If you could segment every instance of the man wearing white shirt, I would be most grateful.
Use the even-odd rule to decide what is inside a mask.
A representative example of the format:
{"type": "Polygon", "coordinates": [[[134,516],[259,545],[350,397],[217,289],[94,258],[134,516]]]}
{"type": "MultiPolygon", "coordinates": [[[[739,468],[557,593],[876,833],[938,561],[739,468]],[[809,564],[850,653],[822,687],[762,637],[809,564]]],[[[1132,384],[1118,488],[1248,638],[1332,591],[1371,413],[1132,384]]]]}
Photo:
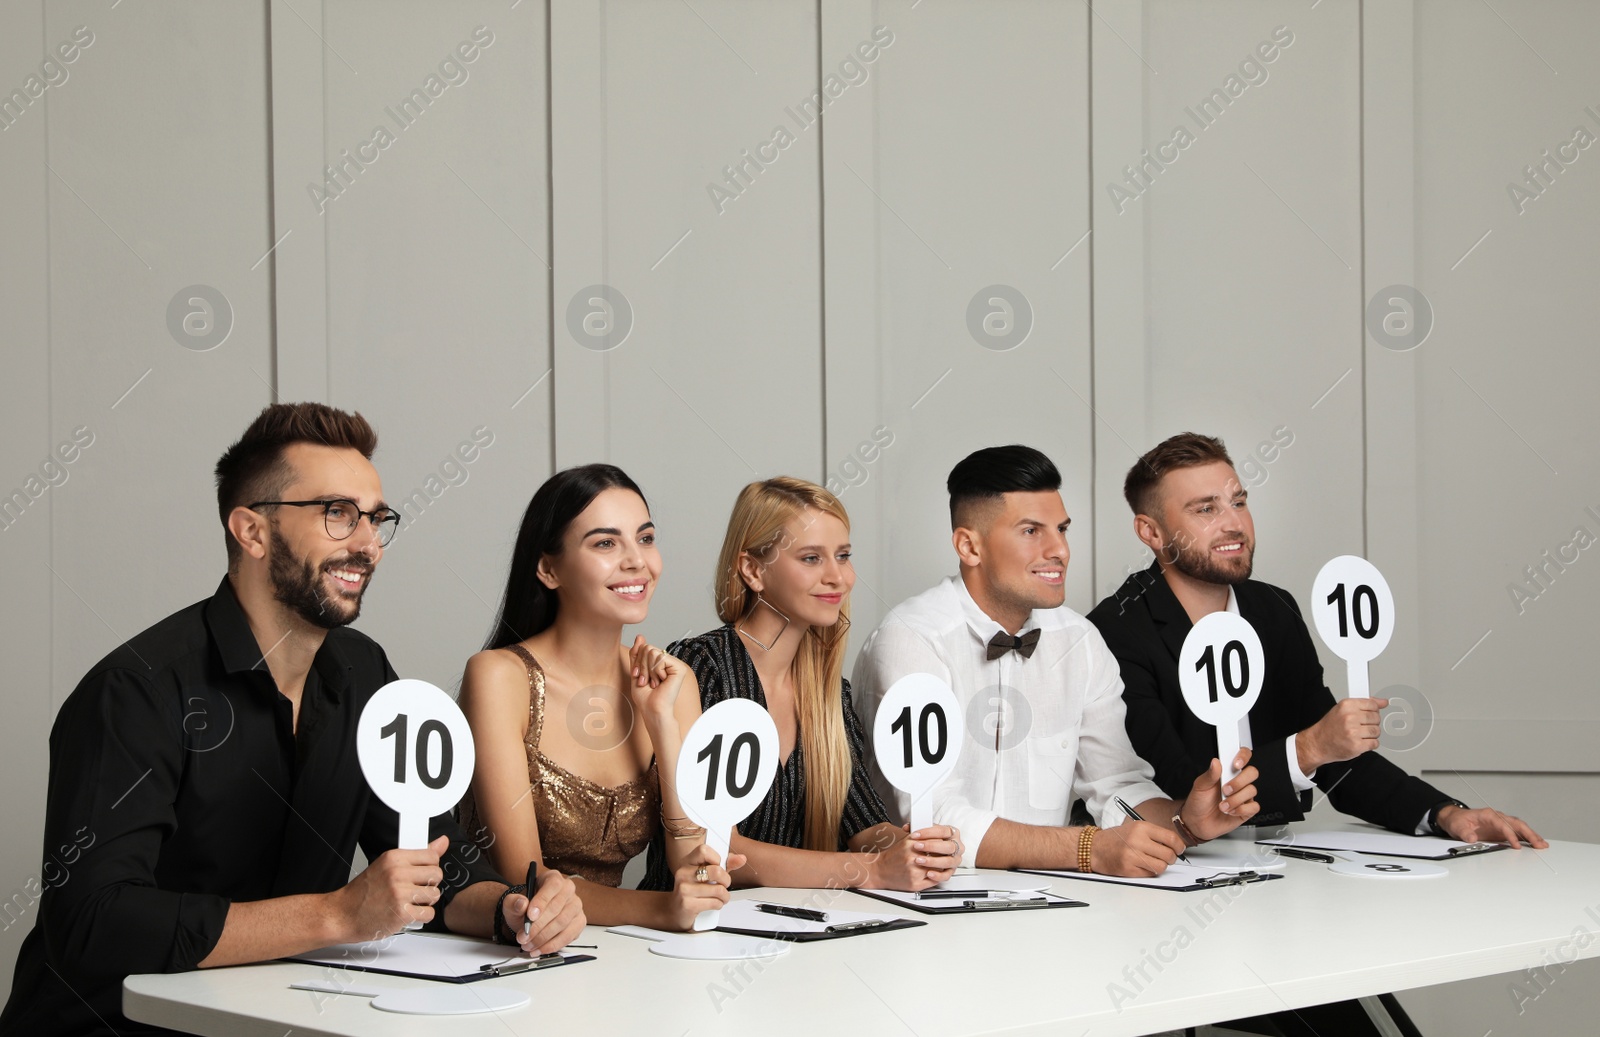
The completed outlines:
{"type": "MultiPolygon", "coordinates": [[[[881,697],[901,676],[929,672],[950,685],[967,714],[969,740],[954,769],[934,793],[934,819],[961,830],[967,850],[963,864],[991,868],[1069,868],[1125,876],[1157,876],[1188,846],[1227,833],[1255,814],[1255,771],[1243,750],[1237,779],[1223,787],[1216,759],[1180,801],[1166,798],[1128,741],[1118,664],[1091,623],[1063,605],[1069,519],[1059,493],[1060,475],[1047,456],[1023,445],[980,449],[956,465],[948,480],[954,545],[961,573],[898,605],[864,644],[855,666],[852,693],[864,727],[871,730],[881,697]],[[1114,827],[1068,826],[1071,803],[1080,796],[1095,819],[1121,821],[1114,827]],[[1131,820],[1114,804],[1119,797],[1146,820],[1131,820]]],[[[906,820],[910,799],[889,786],[874,764],[874,780],[886,803],[906,820]]]]}

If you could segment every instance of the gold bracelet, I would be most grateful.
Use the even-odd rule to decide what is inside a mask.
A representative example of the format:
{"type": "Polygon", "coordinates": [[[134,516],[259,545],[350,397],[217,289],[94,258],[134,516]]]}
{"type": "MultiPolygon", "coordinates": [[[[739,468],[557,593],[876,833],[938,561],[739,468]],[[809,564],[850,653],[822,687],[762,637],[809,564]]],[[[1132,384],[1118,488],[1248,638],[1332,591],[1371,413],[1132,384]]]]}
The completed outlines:
{"type": "Polygon", "coordinates": [[[1092,871],[1092,843],[1094,836],[1099,830],[1095,825],[1085,825],[1081,831],[1078,843],[1078,870],[1083,873],[1088,873],[1092,871]]]}
{"type": "Polygon", "coordinates": [[[676,840],[682,841],[704,839],[705,829],[688,823],[690,819],[686,817],[669,817],[662,814],[661,819],[663,829],[676,840]],[[685,822],[685,824],[679,825],[673,822],[685,822]]]}

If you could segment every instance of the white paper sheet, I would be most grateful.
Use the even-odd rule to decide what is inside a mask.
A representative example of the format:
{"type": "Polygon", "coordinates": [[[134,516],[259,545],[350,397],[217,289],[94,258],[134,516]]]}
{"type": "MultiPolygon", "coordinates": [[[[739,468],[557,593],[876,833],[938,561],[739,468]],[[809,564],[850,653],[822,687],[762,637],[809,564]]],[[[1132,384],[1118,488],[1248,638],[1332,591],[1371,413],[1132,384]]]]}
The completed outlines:
{"type": "Polygon", "coordinates": [[[1248,846],[1223,843],[1208,843],[1184,851],[1189,863],[1197,867],[1218,871],[1234,873],[1246,871],[1274,871],[1286,869],[1286,861],[1269,850],[1259,849],[1252,852],[1248,846]]]}
{"type": "Polygon", "coordinates": [[[1202,867],[1177,863],[1170,865],[1160,876],[1136,878],[1080,872],[1075,870],[1058,870],[1030,869],[1042,874],[1065,878],[1172,889],[1182,889],[1210,879],[1227,879],[1233,874],[1211,867],[1202,867]]]}
{"type": "Polygon", "coordinates": [[[1049,887],[1049,881],[1045,878],[1011,872],[982,871],[971,873],[959,873],[932,888],[936,890],[997,890],[1020,891],[1046,891],[1049,887]]]}
{"type": "MultiPolygon", "coordinates": [[[[1015,890],[999,891],[997,887],[989,887],[997,890],[1002,895],[991,897],[980,896],[976,892],[965,898],[958,897],[919,899],[917,893],[887,890],[871,890],[872,896],[910,905],[916,905],[926,909],[948,908],[953,909],[962,907],[966,899],[998,901],[1030,901],[1037,900],[1053,903],[1075,902],[1071,898],[1060,896],[1047,891],[1029,890],[1015,890]]],[[[1048,880],[1041,878],[1041,882],[1047,884],[1048,880]]]]}
{"type": "Polygon", "coordinates": [[[479,974],[481,965],[501,962],[518,953],[517,949],[489,941],[409,932],[404,932],[390,939],[351,944],[336,945],[293,956],[289,960],[311,964],[334,965],[349,968],[379,969],[423,977],[454,978],[479,974]]]}
{"type": "Polygon", "coordinates": [[[877,913],[828,908],[817,909],[826,915],[826,921],[815,921],[762,912],[756,906],[760,900],[733,900],[722,908],[719,923],[719,928],[782,933],[825,933],[830,926],[863,921],[900,921],[904,915],[877,913]]]}

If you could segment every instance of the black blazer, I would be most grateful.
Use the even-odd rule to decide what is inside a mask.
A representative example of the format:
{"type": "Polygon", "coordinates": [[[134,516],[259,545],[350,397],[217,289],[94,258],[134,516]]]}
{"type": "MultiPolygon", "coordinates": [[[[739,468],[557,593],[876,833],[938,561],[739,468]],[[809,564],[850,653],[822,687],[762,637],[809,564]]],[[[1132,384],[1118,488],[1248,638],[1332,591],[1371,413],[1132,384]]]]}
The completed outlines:
{"type": "MultiPolygon", "coordinates": [[[[1155,564],[1132,577],[1088,614],[1119,661],[1124,685],[1127,730],[1135,751],[1154,766],[1156,783],[1172,798],[1184,797],[1218,752],[1214,728],[1195,717],[1183,701],[1176,662],[1192,622],[1155,564]]],[[[1240,613],[1255,629],[1264,647],[1265,671],[1261,693],[1249,714],[1254,747],[1252,761],[1261,774],[1256,784],[1260,812],[1251,822],[1260,826],[1301,820],[1312,807],[1312,792],[1297,793],[1289,776],[1286,741],[1318,720],[1335,705],[1311,637],[1294,598],[1284,589],[1249,579],[1234,587],[1240,613]]],[[[1412,777],[1374,751],[1350,761],[1323,764],[1311,778],[1337,810],[1400,833],[1412,834],[1431,808],[1452,799],[1419,778],[1412,777]]]]}

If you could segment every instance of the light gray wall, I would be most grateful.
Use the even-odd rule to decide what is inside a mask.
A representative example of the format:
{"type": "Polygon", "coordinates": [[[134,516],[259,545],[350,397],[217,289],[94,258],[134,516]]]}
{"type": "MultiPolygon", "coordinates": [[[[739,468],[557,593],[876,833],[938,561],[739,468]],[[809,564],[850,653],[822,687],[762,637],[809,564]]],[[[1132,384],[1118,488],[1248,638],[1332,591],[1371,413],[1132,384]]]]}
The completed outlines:
{"type": "MultiPolygon", "coordinates": [[[[95,34],[59,82],[0,131],[0,311],[5,314],[0,490],[36,493],[0,533],[0,633],[13,686],[0,892],[24,892],[37,876],[49,723],[83,670],[124,638],[211,589],[223,566],[208,467],[269,399],[319,399],[365,411],[380,428],[386,491],[416,515],[390,552],[362,622],[405,672],[451,687],[490,624],[517,522],[532,490],[558,466],[609,459],[642,481],[661,525],[667,575],[644,633],[658,643],[713,624],[710,572],[733,495],[748,480],[784,472],[833,483],[854,517],[860,630],[951,568],[941,482],[955,460],[978,445],[1029,441],[1057,459],[1074,525],[1068,602],[1085,610],[1142,560],[1119,490],[1136,453],[1185,427],[1222,434],[1241,460],[1285,427],[1294,438],[1251,482],[1262,576],[1306,600],[1314,573],[1334,553],[1366,553],[1390,578],[1401,624],[1372,673],[1374,691],[1403,685],[1426,735],[1390,757],[1457,795],[1532,817],[1551,838],[1600,840],[1591,814],[1596,699],[1582,644],[1600,610],[1600,564],[1572,551],[1518,607],[1507,588],[1584,530],[1600,536],[1588,303],[1600,151],[1586,149],[1519,213],[1506,187],[1581,124],[1597,135],[1599,13],[1575,0],[1246,2],[799,2],[301,0],[222,5],[0,1],[0,90],[17,88],[81,25],[95,34]],[[1397,352],[1366,333],[1366,301],[1392,284],[1416,286],[1432,301],[1433,329],[1421,347],[1397,352]],[[193,284],[218,292],[232,308],[229,336],[213,349],[168,326],[168,302],[193,284]],[[1282,26],[1295,40],[1204,130],[1189,113],[1282,26]],[[1130,200],[1108,189],[1179,125],[1195,140],[1130,200]],[[382,125],[394,138],[324,206],[307,189],[382,125]],[[632,321],[620,345],[582,333],[595,284],[625,296],[632,321]],[[720,202],[707,190],[782,127],[792,141],[720,202]],[[410,126],[387,112],[433,76],[451,81],[410,126]],[[481,26],[494,37],[461,74],[437,66],[481,26]],[[843,86],[815,125],[798,110],[833,74],[843,86]],[[60,469],[40,467],[78,428],[94,441],[60,469]],[[1012,344],[1003,306],[1026,300],[1027,336],[1012,344]],[[469,464],[456,451],[475,434],[494,438],[469,464]]],[[[1404,994],[1425,1032],[1571,1033],[1600,1006],[1577,965],[1518,1014],[1516,975],[1404,994]]],[[[0,933],[0,962],[12,959],[32,911],[0,933]]]]}
{"type": "MultiPolygon", "coordinates": [[[[326,35],[361,74],[356,76],[298,25],[326,79],[320,147],[334,155],[386,127],[395,141],[320,218],[302,186],[287,210],[301,248],[283,261],[297,262],[311,243],[326,257],[326,387],[314,394],[363,411],[380,430],[386,495],[407,514],[406,534],[386,555],[380,593],[374,593],[362,622],[382,637],[398,670],[454,689],[467,656],[483,644],[499,602],[511,544],[527,499],[552,470],[552,395],[549,286],[549,159],[545,13],[532,4],[347,2],[325,4],[326,35]],[[432,75],[445,89],[420,116],[401,112],[400,103],[432,75]],[[481,27],[490,44],[441,74],[438,66],[481,27]]],[[[280,338],[280,353],[297,346],[280,338]]],[[[280,311],[297,303],[280,297],[280,311]]]]}
{"type": "MultiPolygon", "coordinates": [[[[1043,0],[1006,5],[929,5],[917,8],[859,3],[824,4],[821,68],[831,74],[881,25],[894,40],[868,68],[871,78],[839,96],[824,125],[827,413],[826,465],[844,486],[840,498],[851,511],[858,584],[851,606],[863,640],[888,608],[954,570],[944,479],[954,464],[977,447],[1026,441],[1051,455],[1062,471],[1074,545],[1089,545],[1096,525],[1090,494],[1093,434],[1087,248],[1058,261],[1089,228],[1087,28],[1083,8],[1043,0]],[[889,446],[871,451],[877,429],[889,446]]],[[[1068,571],[1069,600],[1092,604],[1088,551],[1068,571]]]]}
{"type": "MultiPolygon", "coordinates": [[[[59,580],[42,561],[50,560],[56,497],[83,488],[71,480],[46,490],[41,465],[53,458],[58,440],[70,440],[69,419],[56,421],[50,400],[51,370],[48,302],[50,225],[46,213],[54,179],[44,163],[46,140],[44,113],[32,108],[0,134],[0,181],[6,188],[8,211],[0,252],[0,312],[6,313],[4,346],[0,360],[12,390],[0,416],[0,457],[7,495],[35,476],[37,497],[21,513],[5,510],[0,546],[4,593],[0,595],[0,625],[10,686],[6,704],[12,730],[17,731],[14,750],[0,755],[0,783],[17,791],[6,796],[4,810],[9,837],[0,846],[0,866],[6,900],[19,893],[29,908],[0,935],[0,953],[9,963],[32,921],[32,895],[23,884],[31,878],[36,892],[42,861],[39,844],[43,812],[43,775],[48,762],[44,740],[62,694],[53,686],[52,615],[59,580]]],[[[7,31],[0,35],[0,64],[9,79],[15,70],[37,65],[47,37],[42,5],[31,4],[7,11],[7,31]]],[[[9,991],[10,970],[0,972],[9,991]]]]}
{"type": "Polygon", "coordinates": [[[801,135],[719,213],[705,187],[742,154],[769,140],[786,107],[814,86],[817,27],[811,5],[718,1],[693,5],[558,3],[552,6],[552,139],[556,460],[560,467],[607,459],[638,479],[658,524],[665,570],[644,634],[661,644],[715,624],[711,576],[726,520],[739,488],[753,480],[791,472],[816,478],[822,453],[821,234],[816,132],[801,135]],[[586,289],[601,283],[619,291],[632,308],[632,328],[619,346],[572,334],[572,316],[593,312],[586,289]]]}
{"type": "Polygon", "coordinates": [[[7,4],[0,13],[0,90],[24,89],[30,75],[57,80],[36,100],[0,121],[0,171],[5,213],[0,245],[0,313],[4,314],[3,492],[35,499],[0,528],[0,564],[10,743],[0,762],[7,836],[0,848],[0,888],[7,904],[0,953],[9,965],[33,917],[41,870],[40,844],[50,721],[85,667],[151,622],[209,592],[224,569],[209,469],[241,419],[272,399],[271,266],[257,261],[270,245],[265,14],[260,5],[7,4]],[[232,303],[227,340],[207,352],[184,347],[169,332],[167,307],[195,283],[211,285],[232,303]],[[80,47],[66,63],[56,49],[81,29],[80,47]]]}

